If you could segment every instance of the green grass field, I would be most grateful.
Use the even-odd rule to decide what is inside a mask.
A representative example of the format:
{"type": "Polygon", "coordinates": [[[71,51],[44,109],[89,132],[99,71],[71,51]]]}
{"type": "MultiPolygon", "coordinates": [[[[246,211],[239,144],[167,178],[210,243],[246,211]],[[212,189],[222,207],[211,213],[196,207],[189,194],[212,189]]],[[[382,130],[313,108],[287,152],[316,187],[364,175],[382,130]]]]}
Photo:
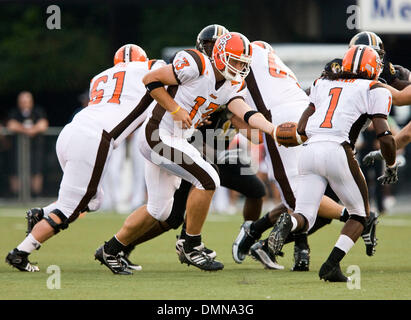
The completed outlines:
{"type": "MultiPolygon", "coordinates": [[[[335,221],[309,238],[311,249],[311,263],[309,272],[299,273],[289,271],[293,262],[293,245],[284,246],[285,256],[278,261],[285,266],[285,270],[264,270],[261,264],[248,257],[241,265],[236,264],[231,257],[231,245],[238,232],[242,220],[240,215],[233,216],[209,215],[203,234],[203,239],[207,246],[217,251],[219,260],[225,264],[224,270],[214,273],[203,272],[196,268],[180,264],[174,249],[176,231],[171,231],[138,247],[130,258],[143,266],[143,270],[134,272],[134,276],[122,276],[114,275],[105,267],[94,261],[94,250],[117,231],[127,216],[122,215],[99,213],[90,213],[73,224],[31,255],[31,261],[38,261],[40,273],[24,273],[12,268],[3,261],[0,264],[0,299],[140,299],[166,300],[170,299],[219,300],[234,299],[249,300],[310,299],[411,299],[411,215],[401,215],[382,217],[378,226],[377,235],[379,243],[375,257],[365,256],[365,247],[361,238],[341,264],[344,273],[350,265],[359,265],[361,272],[361,289],[348,289],[345,283],[326,283],[318,279],[318,270],[322,263],[326,259],[336,240],[342,225],[339,221],[335,221]],[[61,288],[52,290],[47,288],[47,278],[52,275],[46,272],[49,265],[57,265],[61,270],[61,288]]],[[[26,225],[23,209],[9,209],[1,208],[0,213],[0,245],[2,258],[24,238],[26,225]]]]}

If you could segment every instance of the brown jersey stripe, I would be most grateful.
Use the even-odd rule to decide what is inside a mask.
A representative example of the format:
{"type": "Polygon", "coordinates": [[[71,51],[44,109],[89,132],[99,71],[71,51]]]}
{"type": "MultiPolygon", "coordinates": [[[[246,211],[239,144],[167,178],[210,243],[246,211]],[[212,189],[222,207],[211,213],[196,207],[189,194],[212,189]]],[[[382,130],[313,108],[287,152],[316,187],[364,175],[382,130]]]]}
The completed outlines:
{"type": "MultiPolygon", "coordinates": [[[[192,175],[201,183],[205,190],[215,190],[216,186],[213,179],[211,178],[207,172],[198,165],[186,154],[177,149],[169,146],[164,143],[159,136],[158,131],[160,122],[165,113],[165,109],[158,104],[157,104],[153,110],[152,116],[147,123],[145,133],[147,142],[152,150],[161,156],[175,163],[175,159],[182,160],[182,163],[176,163],[192,175]],[[164,153],[163,150],[170,150],[170,152],[164,153]]],[[[174,97],[179,86],[170,86],[167,90],[172,97],[174,97]]]]}
{"type": "Polygon", "coordinates": [[[110,134],[103,130],[103,131],[99,146],[92,174],[85,194],[68,220],[70,223],[77,219],[80,213],[85,211],[90,201],[95,195],[97,193],[97,189],[100,182],[101,178],[106,162],[110,147],[111,138],[110,134]]]}
{"type": "MultiPolygon", "coordinates": [[[[276,145],[274,139],[271,135],[265,134],[265,140],[267,144],[267,148],[269,151],[270,158],[272,165],[275,179],[276,179],[279,185],[284,198],[287,204],[291,209],[295,210],[295,197],[287,177],[282,160],[276,145]]],[[[256,106],[258,111],[263,114],[268,121],[272,121],[271,113],[267,108],[260,92],[255,78],[251,68],[246,80],[247,86],[250,92],[252,98],[256,106]]]]}
{"type": "Polygon", "coordinates": [[[153,60],[149,60],[148,63],[148,69],[151,70],[153,66],[157,61],[156,59],[151,59],[153,60]]]}
{"type": "Polygon", "coordinates": [[[204,57],[198,50],[194,49],[186,49],[185,51],[191,55],[195,61],[198,67],[200,75],[203,75],[205,71],[205,61],[204,57]]]}
{"type": "Polygon", "coordinates": [[[359,135],[359,134],[367,121],[368,118],[369,120],[369,115],[367,114],[362,114],[353,124],[349,132],[349,143],[353,150],[355,145],[355,144],[359,135]]]}
{"type": "Polygon", "coordinates": [[[345,151],[350,171],[358,187],[362,197],[364,203],[364,207],[366,214],[367,218],[368,217],[370,213],[368,195],[368,189],[366,181],[362,173],[358,163],[354,155],[353,150],[348,143],[344,142],[342,145],[345,151]]]}
{"type": "Polygon", "coordinates": [[[139,116],[141,116],[151,103],[153,99],[147,91],[146,93],[141,99],[137,106],[115,127],[109,133],[113,139],[117,139],[127,127],[131,125],[139,116]]]}

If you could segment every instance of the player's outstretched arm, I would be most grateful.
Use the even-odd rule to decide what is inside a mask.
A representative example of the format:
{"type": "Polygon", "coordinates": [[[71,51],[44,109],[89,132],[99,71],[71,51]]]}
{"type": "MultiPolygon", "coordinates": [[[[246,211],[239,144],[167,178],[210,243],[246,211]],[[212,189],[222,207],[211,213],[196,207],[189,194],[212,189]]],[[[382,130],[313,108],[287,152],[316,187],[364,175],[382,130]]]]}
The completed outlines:
{"type": "Polygon", "coordinates": [[[392,101],[394,105],[398,106],[409,105],[411,104],[411,84],[407,86],[403,89],[400,91],[393,87],[386,84],[382,85],[389,90],[391,92],[393,101],[392,101]]]}
{"type": "Polygon", "coordinates": [[[386,119],[379,117],[374,117],[372,120],[381,148],[381,153],[386,162],[386,167],[383,175],[376,179],[383,184],[389,184],[397,182],[398,178],[397,172],[399,164],[396,160],[396,144],[395,140],[390,131],[388,123],[386,119]]]}
{"type": "Polygon", "coordinates": [[[174,121],[181,121],[183,128],[191,127],[192,122],[189,115],[187,111],[181,108],[177,103],[164,88],[165,85],[178,85],[177,79],[174,74],[172,65],[168,65],[161,68],[152,71],[146,74],[143,78],[143,82],[147,90],[150,94],[159,104],[173,115],[174,121]]]}
{"type": "Polygon", "coordinates": [[[262,114],[251,109],[249,105],[245,103],[243,99],[238,98],[231,101],[228,105],[229,110],[238,117],[242,119],[252,127],[260,130],[268,134],[273,135],[274,129],[274,125],[265,118],[262,114]]]}
{"type": "Polygon", "coordinates": [[[297,133],[301,135],[306,135],[305,131],[308,120],[314,113],[315,111],[315,107],[313,103],[310,103],[309,105],[302,114],[300,119],[298,123],[297,129],[297,133]]]}

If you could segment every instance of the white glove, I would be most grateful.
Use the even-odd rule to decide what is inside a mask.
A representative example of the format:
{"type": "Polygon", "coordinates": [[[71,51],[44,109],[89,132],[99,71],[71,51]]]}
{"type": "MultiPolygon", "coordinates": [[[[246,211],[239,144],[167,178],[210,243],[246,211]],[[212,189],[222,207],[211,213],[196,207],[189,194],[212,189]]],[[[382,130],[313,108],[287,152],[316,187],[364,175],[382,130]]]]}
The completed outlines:
{"type": "Polygon", "coordinates": [[[394,165],[390,166],[391,167],[387,166],[386,165],[384,174],[377,179],[383,185],[396,183],[398,180],[398,175],[397,170],[398,172],[399,163],[396,161],[394,165]]]}

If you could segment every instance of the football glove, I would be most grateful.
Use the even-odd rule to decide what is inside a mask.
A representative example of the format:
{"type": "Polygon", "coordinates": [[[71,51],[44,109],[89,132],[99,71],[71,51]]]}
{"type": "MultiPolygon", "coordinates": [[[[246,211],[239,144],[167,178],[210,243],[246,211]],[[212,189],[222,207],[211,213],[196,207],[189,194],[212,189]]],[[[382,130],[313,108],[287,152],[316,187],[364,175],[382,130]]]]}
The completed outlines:
{"type": "Polygon", "coordinates": [[[367,154],[362,160],[363,164],[367,166],[374,165],[375,160],[384,160],[383,156],[382,155],[381,150],[376,150],[378,151],[372,151],[367,154]]]}
{"type": "Polygon", "coordinates": [[[398,180],[398,170],[399,164],[398,162],[394,162],[396,163],[392,166],[391,167],[387,166],[386,165],[384,174],[377,179],[383,185],[396,183],[398,180]]]}

